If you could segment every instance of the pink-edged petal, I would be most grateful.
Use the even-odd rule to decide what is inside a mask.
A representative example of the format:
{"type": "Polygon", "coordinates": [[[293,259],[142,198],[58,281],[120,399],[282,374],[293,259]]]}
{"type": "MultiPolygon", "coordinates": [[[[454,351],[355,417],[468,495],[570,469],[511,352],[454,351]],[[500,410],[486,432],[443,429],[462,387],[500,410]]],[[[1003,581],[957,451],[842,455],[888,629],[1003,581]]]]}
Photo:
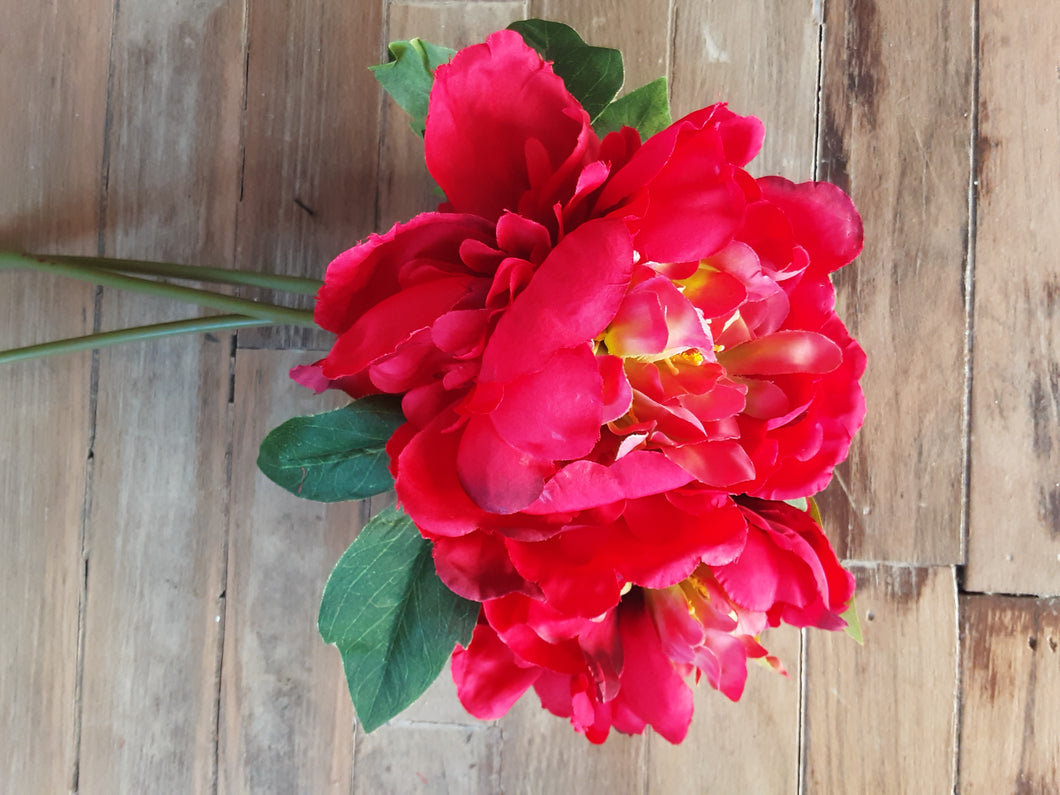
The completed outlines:
{"type": "Polygon", "coordinates": [[[753,479],[755,472],[754,464],[741,444],[733,440],[720,440],[664,448],[665,456],[704,484],[718,488],[724,488],[753,479]]]}
{"type": "Polygon", "coordinates": [[[705,264],[698,269],[696,273],[680,282],[684,296],[701,311],[706,318],[729,317],[747,297],[747,290],[738,278],[726,272],[705,264]]]}
{"type": "Polygon", "coordinates": [[[568,464],[550,479],[539,499],[524,510],[529,514],[546,514],[585,510],[623,500],[659,493],[685,485],[694,477],[659,452],[633,451],[609,466],[583,460],[568,464]]]}
{"type": "Polygon", "coordinates": [[[557,350],[582,345],[591,340],[610,323],[626,292],[633,266],[633,249],[628,232],[620,222],[597,220],[582,225],[562,239],[534,274],[530,283],[517,297],[499,321],[483,354],[481,380],[505,383],[520,375],[542,369],[557,350]]]}
{"type": "Polygon", "coordinates": [[[472,416],[468,421],[460,440],[456,456],[456,473],[462,488],[477,506],[490,513],[503,514],[516,513],[533,503],[541,495],[545,479],[554,469],[551,461],[543,460],[515,448],[500,436],[487,416],[472,416]]]}
{"type": "Polygon", "coordinates": [[[621,356],[650,355],[669,355],[673,352],[690,349],[711,350],[713,343],[705,333],[701,319],[695,308],[670,279],[662,276],[655,276],[637,284],[628,293],[604,337],[604,341],[610,353],[621,356]]]}
{"type": "Polygon", "coordinates": [[[500,31],[491,35],[485,43],[461,49],[448,65],[440,66],[436,71],[426,124],[425,153],[428,168],[455,210],[495,219],[505,210],[517,210],[520,198],[533,186],[525,149],[533,142],[554,173],[580,145],[584,147],[586,130],[591,133],[588,115],[566,89],[562,80],[514,31],[500,31]]]}
{"type": "Polygon", "coordinates": [[[603,355],[597,357],[603,388],[602,422],[607,423],[617,420],[628,412],[632,404],[633,395],[631,386],[625,372],[623,360],[616,356],[603,355]]]}
{"type": "Polygon", "coordinates": [[[741,344],[719,354],[719,360],[731,375],[774,375],[791,373],[814,374],[829,373],[842,363],[842,352],[838,345],[826,336],[814,331],[782,331],[741,344]]]}

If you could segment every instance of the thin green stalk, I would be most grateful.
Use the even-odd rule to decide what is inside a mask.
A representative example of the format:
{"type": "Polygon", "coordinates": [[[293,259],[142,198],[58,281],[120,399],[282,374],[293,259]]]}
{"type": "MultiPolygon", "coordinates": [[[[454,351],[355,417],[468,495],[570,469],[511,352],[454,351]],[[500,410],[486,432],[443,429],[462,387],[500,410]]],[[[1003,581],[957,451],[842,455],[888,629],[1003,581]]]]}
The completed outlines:
{"type": "Polygon", "coordinates": [[[43,263],[51,262],[99,268],[117,272],[142,274],[197,281],[249,286],[314,296],[322,285],[321,281],[307,278],[200,266],[148,261],[61,255],[25,255],[43,263]]]}
{"type": "Polygon", "coordinates": [[[17,361],[104,347],[121,343],[192,333],[201,333],[219,330],[270,325],[270,321],[238,315],[218,315],[137,327],[54,341],[0,352],[0,364],[17,361]]]}
{"type": "Polygon", "coordinates": [[[313,327],[313,312],[219,294],[214,292],[131,276],[125,275],[101,268],[50,261],[40,258],[8,252],[0,252],[0,267],[15,268],[26,268],[42,272],[65,276],[99,285],[129,290],[195,304],[199,306],[256,318],[273,323],[313,327]]]}

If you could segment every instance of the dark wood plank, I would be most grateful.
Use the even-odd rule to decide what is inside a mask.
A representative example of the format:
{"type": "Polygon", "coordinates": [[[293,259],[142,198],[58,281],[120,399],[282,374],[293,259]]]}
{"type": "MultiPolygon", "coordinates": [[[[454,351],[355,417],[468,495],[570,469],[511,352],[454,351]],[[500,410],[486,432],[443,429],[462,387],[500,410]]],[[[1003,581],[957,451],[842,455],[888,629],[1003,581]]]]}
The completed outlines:
{"type": "Polygon", "coordinates": [[[902,561],[920,564],[963,562],[961,543],[965,386],[965,276],[967,253],[973,60],[972,0],[946,0],[936,3],[841,0],[826,3],[819,178],[839,184],[851,194],[865,221],[865,250],[857,262],[836,275],[840,312],[867,352],[869,364],[863,382],[869,408],[866,422],[827,497],[828,510],[841,518],[840,553],[849,559],[902,561]]]}
{"type": "Polygon", "coordinates": [[[255,466],[259,444],[269,430],[290,418],[327,410],[347,402],[338,393],[320,397],[286,378],[290,366],[312,360],[312,353],[238,350],[234,390],[235,431],[232,452],[232,486],[225,609],[221,712],[219,724],[219,792],[228,793],[350,792],[353,774],[354,742],[352,709],[338,651],[323,644],[315,628],[320,597],[329,572],[361,526],[361,505],[354,503],[327,505],[299,499],[269,481],[255,466]]]}
{"type": "MultiPolygon", "coordinates": [[[[99,354],[99,389],[92,502],[87,532],[88,578],[86,608],[80,789],[84,792],[150,792],[160,787],[208,792],[214,786],[229,449],[231,337],[206,335],[106,349],[99,354]]],[[[239,184],[239,140],[244,73],[242,8],[237,4],[211,1],[193,4],[122,3],[116,12],[109,97],[104,238],[107,255],[189,262],[231,262],[239,184]]],[[[193,310],[106,290],[102,307],[103,327],[121,327],[191,315],[193,310]]]]}
{"type": "MultiPolygon", "coordinates": [[[[264,0],[249,5],[246,117],[236,259],[239,268],[323,279],[328,261],[375,230],[378,177],[380,90],[367,68],[385,59],[382,25],[383,2],[298,3],[264,0]]],[[[240,347],[329,349],[330,334],[287,326],[239,331],[240,347]]],[[[313,306],[309,296],[278,298],[292,305],[313,306]]]]}
{"type": "Polygon", "coordinates": [[[806,793],[861,792],[953,792],[955,781],[957,664],[957,595],[953,569],[881,565],[853,569],[858,581],[856,600],[866,642],[861,647],[844,634],[808,631],[805,677],[807,691],[803,728],[803,786],[806,793]]]}
{"type": "Polygon", "coordinates": [[[1060,702],[1060,600],[975,595],[961,597],[961,647],[962,695],[959,790],[967,794],[1010,792],[1043,793],[1060,791],[1060,717],[1055,706],[1060,702]]]}
{"type": "MultiPolygon", "coordinates": [[[[0,766],[0,791],[13,793],[66,792],[77,786],[79,610],[83,588],[81,534],[90,441],[90,352],[0,366],[0,391],[5,409],[0,414],[0,550],[0,738],[5,760],[0,766]]],[[[0,3],[4,23],[0,43],[0,185],[0,248],[81,254],[96,253],[111,3],[99,0],[75,4],[0,3]]],[[[88,285],[20,272],[0,271],[0,349],[90,333],[93,321],[94,289],[88,285]]]]}
{"type": "Polygon", "coordinates": [[[1055,254],[1060,247],[1060,194],[1055,189],[1060,168],[1057,131],[1060,126],[1060,80],[1055,56],[1060,49],[1060,6],[1048,3],[1030,14],[1024,6],[991,0],[980,5],[980,86],[978,164],[973,397],[967,587],[976,591],[1060,595],[1060,262],[1055,254]]]}

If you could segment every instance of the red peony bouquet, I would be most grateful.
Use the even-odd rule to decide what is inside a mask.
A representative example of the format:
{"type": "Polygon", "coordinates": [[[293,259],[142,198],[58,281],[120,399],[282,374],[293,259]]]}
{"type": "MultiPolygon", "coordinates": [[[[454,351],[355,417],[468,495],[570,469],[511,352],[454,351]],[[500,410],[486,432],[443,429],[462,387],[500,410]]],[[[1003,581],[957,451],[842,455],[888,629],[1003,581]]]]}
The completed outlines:
{"type": "Polygon", "coordinates": [[[339,561],[324,590],[318,625],[324,640],[339,647],[360,724],[370,732],[412,703],[451,661],[458,695],[470,714],[487,719],[501,717],[528,689],[593,742],[650,727],[673,743],[683,740],[692,717],[691,678],[739,700],[751,658],[784,671],[761,643],[762,630],[782,624],[833,630],[847,626],[854,583],[828,544],[812,496],[826,486],[865,416],[860,379],[866,358],[837,315],[830,275],[861,251],[862,223],[848,196],[832,185],[749,175],[745,168],[763,144],[762,123],[718,103],[671,123],[666,83],[661,79],[615,99],[623,80],[619,52],[588,45],[566,25],[529,19],[458,52],[417,40],[391,43],[391,60],[374,71],[381,84],[410,114],[444,203],[337,256],[324,282],[164,263],[0,252],[0,266],[35,269],[190,302],[228,313],[51,342],[0,353],[1,362],[163,335],[281,323],[318,324],[337,336],[326,358],[294,369],[293,379],[315,390],[340,389],[354,398],[345,408],[285,422],[263,441],[257,464],[267,476],[300,497],[325,501],[360,499],[395,489],[398,503],[373,517],[339,561]],[[173,278],[318,293],[314,313],[170,283],[173,278]]]}
{"type": "Polygon", "coordinates": [[[337,336],[326,358],[291,372],[306,387],[343,390],[355,400],[342,410],[286,422],[264,441],[259,464],[270,477],[301,496],[325,500],[360,498],[395,488],[398,503],[371,520],[331,574],[321,606],[320,631],[340,648],[359,719],[369,731],[412,703],[450,658],[459,698],[470,713],[485,720],[500,717],[532,686],[544,706],[595,742],[650,726],[673,743],[684,738],[693,712],[689,679],[702,679],[735,701],[743,691],[750,657],[784,671],[759,640],[770,625],[842,629],[855,585],[826,540],[811,496],[826,486],[865,416],[859,381],[866,358],[835,312],[830,273],[852,261],[862,247],[862,223],[848,196],[830,184],[751,177],[745,169],[762,145],[763,124],[717,103],[671,123],[664,80],[614,99],[623,79],[617,51],[588,46],[568,27],[532,19],[456,53],[418,40],[391,44],[392,59],[375,73],[422,131],[427,168],[446,198],[440,206],[342,253],[330,264],[314,310],[317,323],[337,336]]]}

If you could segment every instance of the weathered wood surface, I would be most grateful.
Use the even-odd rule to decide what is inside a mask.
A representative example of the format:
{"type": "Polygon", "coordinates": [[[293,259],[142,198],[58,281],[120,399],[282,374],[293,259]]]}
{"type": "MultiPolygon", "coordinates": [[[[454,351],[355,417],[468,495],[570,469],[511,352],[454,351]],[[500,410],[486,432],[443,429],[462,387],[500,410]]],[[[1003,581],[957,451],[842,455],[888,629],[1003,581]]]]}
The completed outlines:
{"type": "Polygon", "coordinates": [[[854,570],[858,583],[857,605],[866,643],[861,648],[839,633],[808,633],[806,661],[806,705],[803,723],[803,784],[806,793],[904,793],[953,792],[956,765],[957,667],[957,588],[951,567],[922,568],[881,564],[854,570]]]}
{"type": "Polygon", "coordinates": [[[309,414],[336,407],[336,398],[321,399],[285,378],[289,367],[305,361],[305,353],[243,350],[237,357],[233,390],[232,506],[246,506],[246,510],[228,512],[227,574],[223,599],[224,645],[218,730],[219,792],[348,792],[353,774],[353,716],[338,655],[321,643],[315,629],[320,596],[327,574],[361,527],[361,506],[354,503],[327,505],[301,500],[274,486],[255,467],[258,445],[267,432],[292,416],[309,414]]]}
{"type": "MultiPolygon", "coordinates": [[[[85,616],[79,789],[85,792],[152,791],[162,780],[181,790],[207,790],[215,780],[218,688],[230,439],[230,336],[209,336],[105,349],[99,353],[92,494],[87,506],[85,616]]],[[[178,261],[228,262],[232,260],[239,181],[238,145],[243,76],[241,10],[219,0],[162,4],[141,0],[115,6],[110,58],[101,237],[105,255],[178,261]]],[[[118,328],[194,314],[190,309],[105,290],[100,311],[104,328],[118,328]]]]}
{"type": "MultiPolygon", "coordinates": [[[[0,368],[0,549],[0,792],[666,792],[1055,791],[1058,620],[1054,601],[966,594],[956,590],[1060,594],[1056,500],[1060,417],[1056,304],[1058,134],[1057,13],[1048,4],[842,0],[667,1],[397,0],[292,6],[270,0],[28,4],[1,0],[0,245],[34,250],[150,257],[316,276],[337,251],[435,204],[417,139],[363,67],[383,58],[387,40],[417,36],[460,47],[524,14],[568,20],[592,42],[624,49],[628,90],[666,73],[677,115],[720,99],[767,122],[766,148],[752,171],[835,180],[852,192],[866,220],[866,252],[838,281],[842,312],[868,352],[869,421],[824,508],[840,552],[857,560],[864,648],[839,635],[770,631],[763,640],[786,662],[790,680],[753,666],[739,705],[702,686],[689,739],[678,748],[651,734],[591,746],[527,697],[502,721],[481,724],[465,715],[446,676],[407,712],[369,736],[356,728],[336,652],[320,643],[313,626],[326,573],[374,507],[302,503],[270,485],[252,466],[262,434],[286,417],[331,405],[288,382],[284,372],[328,341],[320,334],[275,329],[144,344],[0,368]],[[965,294],[967,266],[975,268],[975,296],[965,294]]],[[[109,328],[192,313],[132,297],[80,285],[0,271],[0,348],[85,333],[96,323],[109,328]]]]}
{"type": "MultiPolygon", "coordinates": [[[[82,514],[89,467],[92,354],[86,352],[61,359],[29,361],[0,368],[0,559],[0,768],[0,792],[65,792],[75,787],[78,766],[80,609],[82,597],[82,514]]],[[[0,3],[4,28],[0,36],[0,108],[0,248],[28,248],[84,254],[96,253],[100,171],[107,82],[108,3],[87,1],[67,10],[44,4],[27,7],[11,2],[0,3]]],[[[0,347],[27,345],[92,331],[94,288],[31,274],[0,272],[0,347]]]]}
{"type": "Polygon", "coordinates": [[[871,0],[829,0],[825,4],[818,177],[838,184],[850,192],[864,219],[866,244],[857,266],[836,275],[840,311],[870,357],[863,383],[870,413],[830,491],[828,505],[841,555],[860,560],[891,560],[922,564],[962,562],[965,376],[965,271],[967,267],[974,61],[972,0],[875,2],[871,0]]]}
{"type": "Polygon", "coordinates": [[[1060,600],[971,595],[961,598],[961,663],[963,699],[959,767],[960,791],[966,794],[1007,792],[1050,793],[1060,791],[1060,715],[1056,707],[1060,700],[1060,600]]]}
{"type": "Polygon", "coordinates": [[[975,292],[972,450],[967,583],[972,590],[1030,594],[1060,594],[1060,260],[1059,185],[1060,181],[1060,6],[1048,3],[1029,14],[1027,6],[994,0],[980,4],[979,132],[977,149],[978,213],[975,292]]]}

